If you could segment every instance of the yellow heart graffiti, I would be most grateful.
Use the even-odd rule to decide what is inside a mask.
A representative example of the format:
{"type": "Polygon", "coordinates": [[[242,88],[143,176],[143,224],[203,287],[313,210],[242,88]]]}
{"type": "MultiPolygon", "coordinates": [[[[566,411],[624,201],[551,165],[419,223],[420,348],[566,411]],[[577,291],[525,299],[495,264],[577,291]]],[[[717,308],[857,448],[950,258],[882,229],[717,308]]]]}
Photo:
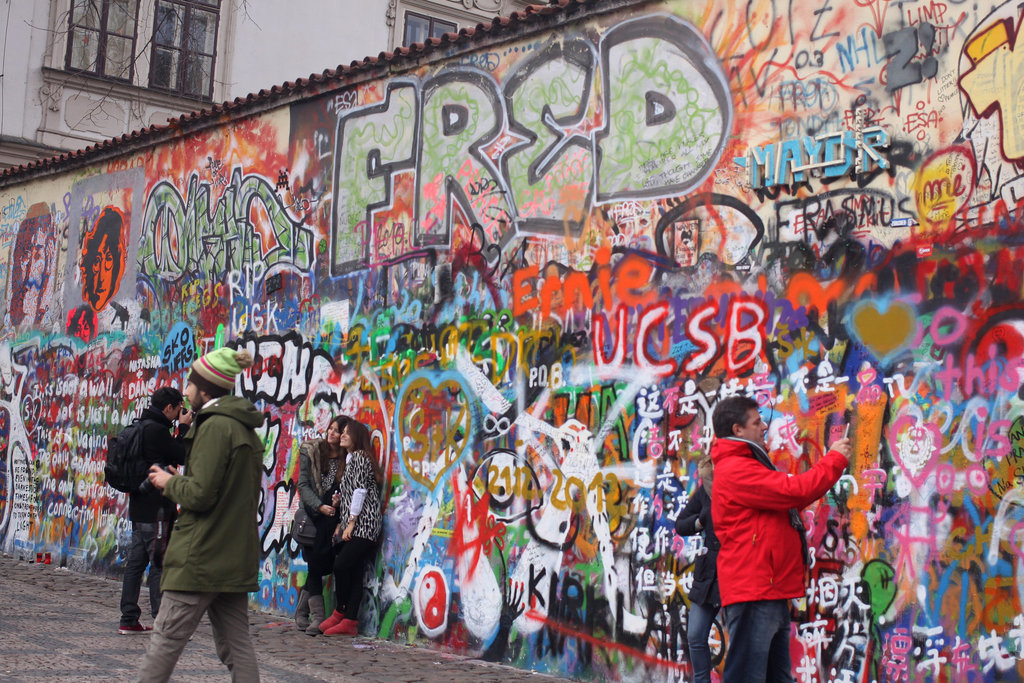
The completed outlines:
{"type": "Polygon", "coordinates": [[[471,421],[468,406],[460,383],[453,379],[447,379],[435,385],[429,378],[421,377],[410,381],[399,409],[402,446],[402,458],[409,476],[416,481],[433,490],[452,466],[459,461],[469,445],[471,421]]]}
{"type": "Polygon", "coordinates": [[[916,318],[913,309],[907,304],[900,302],[893,302],[882,312],[874,302],[866,302],[859,305],[852,314],[853,331],[863,344],[880,360],[887,358],[893,353],[906,347],[913,343],[917,330],[916,318]]]}

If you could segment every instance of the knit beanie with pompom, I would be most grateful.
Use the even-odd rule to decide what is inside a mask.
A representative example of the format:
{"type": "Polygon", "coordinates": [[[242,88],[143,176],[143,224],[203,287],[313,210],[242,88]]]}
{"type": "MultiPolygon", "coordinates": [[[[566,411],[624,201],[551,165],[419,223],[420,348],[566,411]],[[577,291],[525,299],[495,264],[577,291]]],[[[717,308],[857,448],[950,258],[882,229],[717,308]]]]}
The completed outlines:
{"type": "Polygon", "coordinates": [[[253,358],[247,350],[236,350],[226,347],[221,347],[201,357],[192,364],[189,380],[205,391],[212,397],[223,395],[233,391],[236,375],[253,364],[253,358]]]}

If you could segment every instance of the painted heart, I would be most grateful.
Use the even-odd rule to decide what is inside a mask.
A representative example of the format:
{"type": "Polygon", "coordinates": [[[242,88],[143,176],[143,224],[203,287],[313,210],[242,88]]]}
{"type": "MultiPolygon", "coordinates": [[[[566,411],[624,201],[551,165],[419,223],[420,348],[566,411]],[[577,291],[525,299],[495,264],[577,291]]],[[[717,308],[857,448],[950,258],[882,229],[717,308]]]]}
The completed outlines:
{"type": "Polygon", "coordinates": [[[454,465],[464,458],[470,447],[471,437],[476,427],[469,403],[469,392],[460,375],[449,371],[442,372],[421,370],[410,375],[403,385],[397,402],[395,418],[397,439],[396,445],[403,466],[410,478],[432,491],[454,465]]]}
{"type": "Polygon", "coordinates": [[[884,307],[873,301],[865,301],[856,305],[850,317],[850,332],[880,361],[888,359],[900,351],[912,346],[918,331],[916,315],[911,306],[902,302],[892,302],[884,307]]]}

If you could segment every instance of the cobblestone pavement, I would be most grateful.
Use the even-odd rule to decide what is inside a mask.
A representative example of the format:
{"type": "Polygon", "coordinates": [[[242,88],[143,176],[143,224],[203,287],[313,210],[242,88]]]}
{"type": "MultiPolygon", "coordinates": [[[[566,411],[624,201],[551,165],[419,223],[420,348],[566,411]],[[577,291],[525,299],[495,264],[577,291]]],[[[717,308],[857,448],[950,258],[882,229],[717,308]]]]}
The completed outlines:
{"type": "MultiPolygon", "coordinates": [[[[117,633],[121,582],[72,572],[66,569],[0,555],[0,681],[14,683],[25,681],[133,681],[148,642],[149,635],[122,636],[117,633]]],[[[278,616],[250,611],[250,624],[263,681],[284,683],[369,681],[403,683],[451,683],[470,680],[474,683],[549,682],[568,680],[494,664],[423,647],[413,647],[362,637],[310,637],[296,630],[293,622],[278,616]]],[[[228,681],[229,673],[216,657],[209,623],[205,617],[191,642],[187,645],[171,681],[228,681]]],[[[149,606],[145,587],[139,605],[149,606]]]]}

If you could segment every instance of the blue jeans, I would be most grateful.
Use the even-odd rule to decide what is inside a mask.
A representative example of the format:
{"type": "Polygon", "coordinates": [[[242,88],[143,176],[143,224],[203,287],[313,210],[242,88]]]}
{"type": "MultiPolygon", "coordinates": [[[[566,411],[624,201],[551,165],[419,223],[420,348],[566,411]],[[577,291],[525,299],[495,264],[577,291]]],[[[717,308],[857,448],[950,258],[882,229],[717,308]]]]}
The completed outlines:
{"type": "Polygon", "coordinates": [[[686,634],[690,655],[690,660],[693,670],[693,677],[694,683],[710,683],[711,661],[711,654],[708,639],[717,609],[693,602],[688,613],[686,634]]]}
{"type": "Polygon", "coordinates": [[[128,550],[123,581],[120,607],[121,611],[120,626],[132,626],[138,623],[141,612],[138,602],[143,578],[147,565],[149,566],[149,577],[148,581],[152,616],[156,618],[161,602],[160,580],[162,575],[162,562],[152,562],[157,529],[157,523],[133,522],[131,543],[128,550]]]}
{"type": "Polygon", "coordinates": [[[722,683],[793,683],[790,650],[790,613],[788,600],[741,602],[725,607],[725,614],[729,641],[722,683]]]}

